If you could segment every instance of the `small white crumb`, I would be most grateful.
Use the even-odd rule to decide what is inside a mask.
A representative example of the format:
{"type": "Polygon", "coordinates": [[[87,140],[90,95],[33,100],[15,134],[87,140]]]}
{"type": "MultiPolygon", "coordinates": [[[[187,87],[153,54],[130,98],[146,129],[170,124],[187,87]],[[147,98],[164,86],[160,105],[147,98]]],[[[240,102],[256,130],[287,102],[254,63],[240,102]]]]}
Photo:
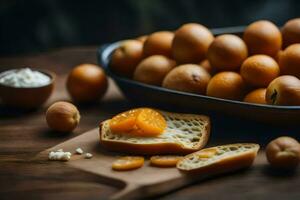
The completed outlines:
{"type": "Polygon", "coordinates": [[[85,156],[86,159],[89,159],[93,157],[94,156],[90,153],[86,153],[85,156]]]}
{"type": "Polygon", "coordinates": [[[49,161],[50,160],[57,161],[66,161],[70,160],[72,154],[70,152],[56,151],[51,151],[48,156],[49,161]]]}
{"type": "Polygon", "coordinates": [[[76,151],[76,153],[81,155],[82,153],[83,155],[83,150],[80,148],[78,148],[74,151],[76,151]]]}

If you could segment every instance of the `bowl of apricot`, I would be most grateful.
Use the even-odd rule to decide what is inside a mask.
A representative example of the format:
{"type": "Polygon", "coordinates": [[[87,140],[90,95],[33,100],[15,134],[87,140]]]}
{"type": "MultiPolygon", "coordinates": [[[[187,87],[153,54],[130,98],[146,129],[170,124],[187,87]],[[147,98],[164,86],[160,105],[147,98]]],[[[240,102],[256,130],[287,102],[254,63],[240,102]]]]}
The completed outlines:
{"type": "Polygon", "coordinates": [[[161,31],[135,38],[104,45],[98,49],[98,61],[107,73],[116,83],[127,98],[140,106],[152,106],[168,110],[185,111],[208,114],[212,113],[230,115],[250,120],[265,122],[285,124],[297,124],[300,117],[300,67],[300,40],[300,18],[288,21],[281,29],[273,23],[266,20],[256,21],[246,26],[210,29],[200,24],[194,23],[184,24],[174,31],[161,31]],[[295,39],[298,33],[299,40],[295,39]]]}

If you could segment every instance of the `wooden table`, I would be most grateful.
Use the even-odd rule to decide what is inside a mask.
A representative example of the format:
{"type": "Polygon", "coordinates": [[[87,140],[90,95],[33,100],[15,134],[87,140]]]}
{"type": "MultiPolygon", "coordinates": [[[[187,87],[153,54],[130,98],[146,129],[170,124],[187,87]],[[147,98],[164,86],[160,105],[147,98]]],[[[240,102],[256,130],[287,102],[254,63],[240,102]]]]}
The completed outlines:
{"type": "MultiPolygon", "coordinates": [[[[25,114],[12,113],[5,108],[0,106],[0,199],[90,199],[106,199],[119,189],[108,185],[99,178],[91,174],[67,167],[55,162],[31,161],[34,155],[43,150],[68,139],[76,136],[88,130],[96,127],[99,122],[123,110],[130,109],[133,105],[126,101],[112,81],[110,81],[109,90],[103,100],[97,104],[88,106],[79,106],[82,118],[80,124],[73,134],[61,135],[51,133],[47,127],[44,116],[46,108],[53,102],[59,100],[70,100],[65,89],[65,81],[67,73],[77,64],[86,63],[96,63],[96,47],[80,47],[53,51],[36,55],[5,58],[0,58],[0,70],[2,71],[11,67],[30,66],[53,70],[58,76],[56,88],[54,93],[45,106],[37,111],[25,114]]],[[[165,199],[253,199],[300,199],[300,172],[299,167],[294,173],[278,172],[272,170],[266,165],[260,165],[242,172],[210,179],[156,198],[165,199]]],[[[211,119],[213,123],[211,144],[223,144],[229,142],[257,142],[263,145],[277,136],[284,134],[293,136],[299,139],[300,135],[300,128],[276,127],[222,116],[211,119]]]]}

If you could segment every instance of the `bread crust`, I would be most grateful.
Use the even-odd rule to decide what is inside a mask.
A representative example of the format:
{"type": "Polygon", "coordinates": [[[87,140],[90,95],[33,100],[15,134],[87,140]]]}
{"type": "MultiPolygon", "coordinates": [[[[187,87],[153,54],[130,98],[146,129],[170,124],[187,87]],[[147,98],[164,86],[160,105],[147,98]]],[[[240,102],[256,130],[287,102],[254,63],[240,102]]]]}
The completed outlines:
{"type": "Polygon", "coordinates": [[[204,131],[203,136],[197,145],[193,148],[187,148],[181,145],[175,143],[169,142],[171,143],[148,144],[139,144],[127,142],[106,140],[102,137],[103,133],[103,128],[102,130],[103,125],[106,121],[100,123],[99,128],[100,144],[104,146],[107,150],[108,149],[112,151],[115,151],[138,155],[154,155],[173,154],[177,154],[184,155],[197,151],[201,149],[207,144],[210,134],[211,124],[210,126],[210,121],[209,117],[201,115],[201,118],[205,119],[208,122],[206,126],[204,131]]]}
{"type": "MultiPolygon", "coordinates": [[[[193,169],[184,169],[178,166],[181,163],[177,163],[177,168],[181,171],[185,173],[192,174],[196,174],[215,175],[220,174],[237,170],[249,167],[252,165],[259,149],[259,145],[255,143],[256,147],[257,148],[253,148],[251,151],[242,153],[239,155],[230,156],[222,159],[217,162],[206,165],[205,166],[193,169]]],[[[193,153],[189,155],[182,159],[182,161],[188,157],[193,156],[198,153],[196,152],[193,153]]],[[[241,144],[233,144],[237,146],[241,144]]]]}

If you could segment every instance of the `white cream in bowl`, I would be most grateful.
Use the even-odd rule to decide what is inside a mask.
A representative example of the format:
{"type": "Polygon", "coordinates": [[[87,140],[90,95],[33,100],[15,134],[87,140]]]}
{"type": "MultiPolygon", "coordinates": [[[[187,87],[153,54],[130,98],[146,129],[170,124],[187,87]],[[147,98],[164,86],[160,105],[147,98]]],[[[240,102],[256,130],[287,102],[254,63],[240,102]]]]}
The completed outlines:
{"type": "Polygon", "coordinates": [[[49,84],[51,82],[51,78],[45,74],[38,71],[32,70],[29,68],[23,68],[21,69],[13,70],[2,72],[0,75],[0,84],[13,87],[25,88],[38,87],[44,86],[49,84]]]}

